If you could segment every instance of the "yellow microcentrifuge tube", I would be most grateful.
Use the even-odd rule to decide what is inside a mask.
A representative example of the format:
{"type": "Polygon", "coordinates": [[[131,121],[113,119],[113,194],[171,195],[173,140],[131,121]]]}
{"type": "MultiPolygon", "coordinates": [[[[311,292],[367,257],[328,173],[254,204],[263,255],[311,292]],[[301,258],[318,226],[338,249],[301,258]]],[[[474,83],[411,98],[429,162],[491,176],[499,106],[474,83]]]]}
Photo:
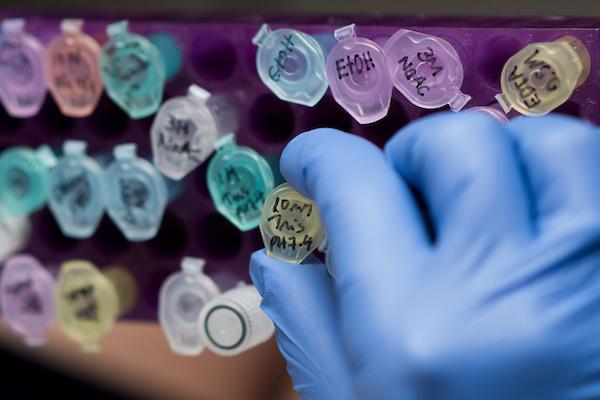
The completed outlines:
{"type": "Polygon", "coordinates": [[[577,38],[570,36],[565,36],[551,42],[533,43],[525,47],[510,58],[505,64],[501,74],[501,84],[502,92],[495,97],[507,114],[512,108],[524,115],[535,116],[547,114],[568,100],[574,90],[584,82],[590,73],[590,55],[584,44],[577,38]]]}
{"type": "Polygon", "coordinates": [[[86,352],[92,352],[99,351],[100,340],[112,327],[119,313],[119,301],[117,293],[111,281],[98,270],[92,263],[83,260],[67,261],[61,267],[55,291],[55,298],[56,318],[66,335],[82,345],[82,349],[86,352]]]}
{"type": "Polygon", "coordinates": [[[273,190],[266,199],[260,219],[260,229],[266,250],[268,255],[286,262],[299,264],[315,249],[319,246],[325,234],[316,205],[310,200],[298,193],[289,184],[284,183],[273,190]]]}

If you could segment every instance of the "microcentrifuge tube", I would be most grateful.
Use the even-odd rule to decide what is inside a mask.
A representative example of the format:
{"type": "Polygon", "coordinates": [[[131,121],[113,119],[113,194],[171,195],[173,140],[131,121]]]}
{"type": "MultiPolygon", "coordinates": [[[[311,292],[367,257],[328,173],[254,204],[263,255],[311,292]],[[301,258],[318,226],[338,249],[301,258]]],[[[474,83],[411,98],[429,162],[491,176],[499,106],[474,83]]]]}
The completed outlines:
{"type": "Polygon", "coordinates": [[[48,205],[60,228],[65,236],[79,239],[91,237],[96,230],[104,213],[105,207],[105,182],[102,168],[95,160],[86,154],[87,143],[82,141],[66,141],[63,146],[63,155],[49,173],[48,205]]]}
{"type": "Polygon", "coordinates": [[[85,352],[99,352],[101,339],[112,327],[119,314],[119,301],[117,293],[111,282],[90,262],[82,260],[66,261],[61,267],[54,294],[55,302],[56,316],[60,326],[67,336],[80,344],[85,352]]]}
{"type": "Polygon", "coordinates": [[[214,281],[202,272],[206,261],[196,258],[187,257],[182,260],[180,271],[169,276],[160,289],[159,304],[159,322],[167,338],[170,348],[177,354],[188,356],[194,356],[200,354],[205,346],[201,338],[199,326],[200,322],[200,314],[203,308],[209,301],[218,296],[220,292],[214,281]]]}
{"type": "Polygon", "coordinates": [[[42,346],[45,342],[45,335],[47,330],[54,321],[54,278],[34,257],[27,255],[15,255],[6,260],[0,279],[0,304],[3,317],[11,329],[24,338],[26,344],[33,347],[42,346]]]}
{"type": "Polygon", "coordinates": [[[128,240],[133,241],[142,241],[149,240],[155,237],[160,227],[166,206],[169,200],[169,191],[165,180],[158,170],[148,161],[137,156],[137,147],[134,143],[115,146],[114,153],[115,160],[105,172],[107,210],[110,217],[128,240]]]}
{"type": "Polygon", "coordinates": [[[219,122],[217,117],[208,106],[207,102],[211,94],[198,86],[190,85],[187,96],[171,98],[162,105],[154,120],[151,130],[151,140],[154,164],[165,176],[175,180],[180,180],[206,160],[213,152],[215,143],[219,136],[219,122]]]}
{"type": "Polygon", "coordinates": [[[256,63],[258,74],[265,85],[282,100],[313,107],[324,95],[328,86],[325,70],[325,55],[319,43],[308,34],[292,29],[285,28],[272,31],[267,24],[263,24],[253,39],[253,43],[259,47],[256,57],[256,63]]]}
{"type": "Polygon", "coordinates": [[[331,90],[335,100],[354,118],[361,124],[366,124],[374,122],[383,118],[387,115],[390,105],[393,86],[383,51],[379,45],[366,38],[356,37],[355,23],[335,30],[334,35],[339,42],[330,52],[327,58],[326,72],[331,90]]]}
{"type": "Polygon", "coordinates": [[[134,119],[143,118],[155,113],[158,109],[162,99],[166,73],[164,61],[159,51],[149,40],[142,36],[128,32],[128,21],[121,21],[112,24],[107,27],[109,38],[108,42],[103,47],[100,58],[100,67],[106,91],[110,98],[134,119]]]}
{"type": "Polygon", "coordinates": [[[103,91],[103,85],[99,67],[99,56],[102,48],[92,37],[82,32],[83,20],[77,19],[65,19],[61,21],[61,32],[48,46],[46,54],[46,81],[50,92],[64,115],[72,117],[84,117],[90,115],[95,109],[103,91]]]}
{"type": "Polygon", "coordinates": [[[478,107],[473,107],[466,110],[465,111],[483,112],[492,117],[498,121],[502,123],[505,123],[509,121],[509,120],[504,113],[500,110],[496,108],[488,106],[476,106],[478,107]]]}
{"type": "Polygon", "coordinates": [[[36,115],[42,106],[47,91],[44,76],[44,48],[40,41],[24,30],[25,23],[23,19],[7,19],[2,21],[2,33],[0,37],[0,98],[8,114],[14,117],[26,118],[36,115]]]}
{"type": "Polygon", "coordinates": [[[0,263],[9,256],[23,249],[27,244],[30,238],[31,230],[31,224],[28,218],[22,216],[16,217],[5,211],[0,203],[0,263]]]}
{"type": "Polygon", "coordinates": [[[501,75],[501,83],[502,93],[495,97],[506,113],[513,109],[524,115],[535,116],[547,114],[568,100],[574,90],[586,80],[590,71],[590,55],[585,45],[577,38],[570,36],[566,36],[551,42],[535,43],[530,44],[511,57],[504,66],[501,75]]]}
{"type": "Polygon", "coordinates": [[[260,155],[250,148],[236,145],[234,134],[229,134],[218,140],[216,144],[217,153],[210,162],[207,172],[207,186],[217,210],[243,232],[255,228],[259,225],[261,212],[267,195],[274,187],[274,177],[268,162],[260,155]]]}
{"type": "Polygon", "coordinates": [[[451,110],[456,112],[462,109],[472,97],[461,92],[464,75],[462,63],[456,50],[444,39],[423,33],[401,29],[389,38],[383,47],[393,84],[410,102],[419,107],[427,109],[436,109],[448,104],[451,110]]]}
{"type": "Polygon", "coordinates": [[[36,150],[23,147],[16,147],[5,150],[0,156],[0,203],[9,215],[16,216],[26,216],[42,208],[46,202],[48,191],[48,170],[55,164],[56,160],[52,150],[47,146],[42,146],[36,150]]]}
{"type": "Polygon", "coordinates": [[[199,326],[202,342],[214,353],[224,356],[233,356],[239,354],[267,341],[273,336],[275,329],[273,323],[260,307],[261,297],[256,288],[252,285],[240,284],[239,286],[216,297],[205,305],[201,313],[199,326]]]}
{"type": "Polygon", "coordinates": [[[310,200],[298,193],[289,184],[284,183],[273,190],[266,199],[260,219],[260,229],[267,254],[272,257],[286,262],[299,264],[320,245],[325,234],[316,205],[310,200]]]}

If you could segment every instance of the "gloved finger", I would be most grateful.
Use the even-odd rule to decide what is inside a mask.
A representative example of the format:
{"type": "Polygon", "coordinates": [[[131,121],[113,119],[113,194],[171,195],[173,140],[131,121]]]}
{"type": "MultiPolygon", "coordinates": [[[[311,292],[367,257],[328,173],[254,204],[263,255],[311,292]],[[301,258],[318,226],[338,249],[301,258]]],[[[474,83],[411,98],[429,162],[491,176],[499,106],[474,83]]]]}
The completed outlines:
{"type": "Polygon", "coordinates": [[[423,196],[434,226],[437,241],[441,248],[449,248],[459,252],[469,249],[485,248],[492,251],[513,250],[522,246],[532,235],[529,211],[529,199],[512,138],[500,123],[486,114],[474,113],[442,113],[419,120],[400,131],[386,145],[385,152],[401,175],[414,186],[423,196]]]}
{"type": "Polygon", "coordinates": [[[538,230],[542,232],[549,231],[551,227],[564,229],[579,224],[597,224],[600,218],[600,131],[589,123],[565,116],[557,115],[549,115],[544,117],[534,118],[520,118],[507,123],[507,129],[513,133],[534,201],[534,215],[538,230]]]}
{"type": "Polygon", "coordinates": [[[352,387],[348,365],[342,349],[336,315],[332,282],[323,265],[314,256],[300,266],[288,264],[267,256],[263,249],[252,254],[250,265],[250,273],[254,284],[263,298],[261,307],[275,324],[277,342],[287,362],[288,370],[296,388],[304,399],[352,398],[352,387]]]}
{"type": "Polygon", "coordinates": [[[318,129],[298,136],[288,144],[281,157],[281,173],[296,190],[315,201],[328,234],[328,248],[336,267],[335,283],[344,338],[348,346],[352,364],[364,366],[370,364],[364,359],[373,356],[373,343],[378,343],[379,348],[387,348],[398,344],[397,334],[389,323],[391,316],[401,320],[398,304],[408,304],[409,290],[414,287],[414,277],[422,271],[423,260],[429,255],[430,245],[421,216],[410,190],[394,170],[381,150],[364,139],[332,129],[318,129]]]}

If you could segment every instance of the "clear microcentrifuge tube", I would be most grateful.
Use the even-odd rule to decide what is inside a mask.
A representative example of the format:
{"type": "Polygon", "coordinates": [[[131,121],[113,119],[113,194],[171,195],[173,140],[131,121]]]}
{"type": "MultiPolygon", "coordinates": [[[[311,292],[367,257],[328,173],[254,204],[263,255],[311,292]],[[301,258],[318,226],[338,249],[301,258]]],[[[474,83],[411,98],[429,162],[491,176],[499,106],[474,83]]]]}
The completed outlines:
{"type": "Polygon", "coordinates": [[[87,143],[82,141],[66,141],[63,146],[63,155],[49,172],[48,189],[48,205],[60,228],[65,236],[82,239],[92,236],[96,230],[104,213],[105,207],[105,183],[102,168],[95,160],[86,154],[87,143]]]}
{"type": "Polygon", "coordinates": [[[203,308],[209,301],[218,296],[220,292],[214,281],[202,271],[206,263],[203,259],[187,257],[182,260],[180,271],[169,276],[160,289],[159,306],[159,322],[167,338],[170,347],[174,353],[187,356],[194,356],[200,354],[206,346],[201,339],[199,326],[200,322],[200,315],[203,308]]]}
{"type": "Polygon", "coordinates": [[[42,208],[46,202],[48,193],[48,170],[55,164],[56,160],[52,150],[47,146],[42,146],[36,150],[23,147],[16,147],[5,150],[0,156],[0,203],[11,216],[26,216],[42,208]]]}
{"type": "Polygon", "coordinates": [[[212,352],[224,356],[233,356],[239,354],[267,341],[273,336],[275,329],[273,323],[260,307],[261,296],[253,285],[240,284],[239,286],[216,297],[204,306],[200,318],[200,333],[202,341],[212,352]]]}
{"type": "Polygon", "coordinates": [[[61,267],[55,290],[55,305],[57,321],[67,336],[81,345],[83,350],[87,352],[94,352],[99,351],[101,339],[112,327],[120,312],[118,295],[112,284],[92,263],[83,260],[67,261],[61,267]]]}
{"type": "Polygon", "coordinates": [[[217,117],[208,106],[207,102],[211,94],[197,85],[190,85],[187,96],[177,97],[170,99],[163,104],[155,118],[151,130],[151,140],[154,164],[165,176],[175,180],[180,180],[196,168],[210,156],[214,149],[214,145],[220,134],[220,124],[217,117]]]}
{"type": "Polygon", "coordinates": [[[146,117],[156,112],[161,104],[166,74],[164,61],[159,51],[149,40],[142,36],[128,32],[128,21],[120,21],[107,26],[107,32],[110,40],[104,45],[100,57],[100,67],[106,91],[109,97],[134,119],[146,117]]]}
{"type": "Polygon", "coordinates": [[[260,229],[267,254],[272,257],[291,263],[299,264],[321,244],[325,234],[316,205],[310,200],[298,193],[289,184],[284,183],[273,190],[266,199],[260,219],[260,229]]]}
{"type": "Polygon", "coordinates": [[[137,156],[137,146],[133,144],[125,144],[114,147],[114,154],[115,160],[105,172],[106,204],[108,215],[129,241],[142,241],[149,240],[155,237],[160,227],[166,206],[169,200],[169,191],[165,180],[158,170],[148,161],[137,156]]]}
{"type": "Polygon", "coordinates": [[[356,38],[355,23],[335,30],[334,35],[339,42],[330,52],[327,58],[326,73],[332,93],[336,101],[354,118],[361,124],[366,124],[374,122],[383,118],[387,115],[390,105],[393,86],[383,51],[379,45],[366,38],[356,38]]]}
{"type": "Polygon", "coordinates": [[[100,45],[90,36],[82,32],[83,20],[77,19],[63,19],[60,24],[62,33],[52,40],[48,47],[46,54],[46,81],[50,92],[64,115],[74,117],[84,117],[90,115],[96,107],[103,90],[103,85],[99,67],[99,57],[101,50],[100,45]]]}
{"type": "Polygon", "coordinates": [[[27,244],[29,240],[31,232],[31,224],[28,218],[22,217],[14,217],[4,210],[0,204],[0,263],[9,256],[23,249],[27,244]]]}
{"type": "Polygon", "coordinates": [[[313,107],[324,95],[328,86],[325,70],[325,55],[320,45],[314,38],[307,34],[293,29],[279,29],[272,32],[268,24],[263,24],[253,39],[253,43],[259,47],[256,57],[256,63],[258,74],[265,85],[282,100],[313,107]]]}
{"type": "Polygon", "coordinates": [[[488,106],[476,106],[478,107],[473,107],[466,110],[467,111],[483,112],[492,117],[498,121],[502,123],[507,123],[509,120],[504,113],[500,110],[496,108],[488,106]]]}
{"type": "Polygon", "coordinates": [[[513,109],[524,115],[535,116],[547,114],[568,100],[574,90],[586,80],[590,71],[590,55],[585,45],[577,38],[570,36],[565,36],[551,42],[535,43],[530,44],[511,57],[504,66],[501,75],[501,84],[502,92],[495,97],[506,113],[513,109]]]}
{"type": "Polygon", "coordinates": [[[250,148],[236,145],[234,134],[228,134],[216,142],[217,154],[211,159],[207,172],[207,186],[217,210],[243,232],[255,228],[259,225],[261,212],[267,195],[274,187],[274,180],[273,173],[267,161],[259,154],[250,148]]]}
{"type": "Polygon", "coordinates": [[[410,102],[419,107],[427,109],[436,109],[448,104],[451,110],[456,112],[462,109],[472,97],[461,92],[464,75],[463,66],[459,56],[455,49],[444,39],[423,33],[401,29],[389,38],[383,47],[393,84],[410,102]]]}
{"type": "Polygon", "coordinates": [[[24,338],[25,343],[29,346],[36,347],[44,344],[46,331],[54,321],[54,278],[34,257],[27,255],[16,255],[7,259],[2,270],[0,281],[0,303],[3,317],[11,329],[24,338]]]}
{"type": "Polygon", "coordinates": [[[25,118],[36,115],[42,106],[47,91],[44,76],[44,48],[40,41],[24,30],[25,23],[23,19],[7,19],[2,21],[2,33],[0,37],[0,98],[8,114],[15,117],[25,118]]]}

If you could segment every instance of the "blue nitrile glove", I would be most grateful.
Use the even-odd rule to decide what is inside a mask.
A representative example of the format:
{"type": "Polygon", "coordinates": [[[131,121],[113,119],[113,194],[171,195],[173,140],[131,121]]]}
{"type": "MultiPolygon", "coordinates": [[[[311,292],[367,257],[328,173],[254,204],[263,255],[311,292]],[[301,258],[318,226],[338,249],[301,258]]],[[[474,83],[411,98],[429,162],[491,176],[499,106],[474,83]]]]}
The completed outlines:
{"type": "Polygon", "coordinates": [[[336,279],[332,280],[315,260],[306,265],[289,265],[266,256],[263,250],[252,255],[251,275],[263,298],[263,308],[277,326],[277,338],[297,390],[307,399],[415,399],[498,400],[600,399],[600,131],[585,122],[557,115],[537,118],[520,118],[504,126],[480,112],[464,112],[457,114],[439,114],[419,120],[400,131],[387,145],[384,152],[362,139],[327,128],[302,134],[287,146],[281,160],[282,173],[297,190],[316,201],[326,226],[336,279]],[[417,204],[415,192],[422,201],[422,207],[417,204]]]}

